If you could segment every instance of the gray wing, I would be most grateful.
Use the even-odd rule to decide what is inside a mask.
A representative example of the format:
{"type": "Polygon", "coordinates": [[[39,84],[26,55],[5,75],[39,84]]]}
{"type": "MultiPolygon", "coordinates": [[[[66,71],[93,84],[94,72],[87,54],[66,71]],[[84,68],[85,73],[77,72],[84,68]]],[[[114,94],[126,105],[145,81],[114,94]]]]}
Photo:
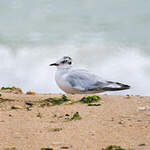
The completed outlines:
{"type": "Polygon", "coordinates": [[[95,91],[104,90],[102,89],[108,85],[107,81],[106,81],[102,79],[98,76],[88,72],[85,70],[71,70],[66,77],[67,82],[68,81],[72,88],[73,88],[84,91],[93,91],[97,90],[95,91]]]}

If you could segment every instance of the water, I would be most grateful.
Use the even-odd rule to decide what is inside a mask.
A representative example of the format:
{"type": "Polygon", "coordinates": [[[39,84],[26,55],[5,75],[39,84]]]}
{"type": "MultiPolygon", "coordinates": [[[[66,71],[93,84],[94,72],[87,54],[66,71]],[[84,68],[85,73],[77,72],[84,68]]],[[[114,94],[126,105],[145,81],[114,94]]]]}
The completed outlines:
{"type": "Polygon", "coordinates": [[[149,29],[150,23],[150,1],[146,0],[141,1],[139,0],[114,0],[108,1],[100,0],[68,0],[37,0],[0,0],[0,63],[0,86],[14,86],[21,87],[24,91],[33,90],[37,92],[52,93],[63,93],[57,86],[54,80],[54,75],[55,69],[48,66],[48,65],[64,55],[68,55],[73,58],[75,66],[79,67],[86,68],[106,79],[123,82],[132,86],[132,90],[117,92],[113,92],[112,94],[150,95],[149,88],[150,90],[150,49],[150,33],[149,29]]]}

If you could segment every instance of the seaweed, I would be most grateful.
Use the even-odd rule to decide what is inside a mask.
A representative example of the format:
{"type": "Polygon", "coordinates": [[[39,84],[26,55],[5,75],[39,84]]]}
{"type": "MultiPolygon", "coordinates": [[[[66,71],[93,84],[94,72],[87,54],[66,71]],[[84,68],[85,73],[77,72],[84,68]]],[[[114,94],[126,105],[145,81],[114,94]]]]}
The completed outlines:
{"type": "Polygon", "coordinates": [[[55,128],[50,131],[57,132],[58,132],[62,130],[62,128],[55,128]]]}
{"type": "Polygon", "coordinates": [[[94,96],[90,96],[84,97],[80,100],[80,102],[85,103],[90,103],[99,101],[101,98],[99,96],[95,95],[94,96]]]}
{"type": "Polygon", "coordinates": [[[36,116],[40,118],[42,118],[42,116],[40,112],[36,115],[36,116]]]}
{"type": "MultiPolygon", "coordinates": [[[[125,150],[127,149],[120,147],[122,146],[113,145],[111,145],[105,148],[102,148],[102,150],[125,150]]],[[[132,150],[134,149],[130,149],[128,150],[132,150]]]]}
{"type": "Polygon", "coordinates": [[[53,148],[41,148],[41,150],[53,150],[53,148]]]}
{"type": "Polygon", "coordinates": [[[29,102],[26,101],[25,104],[31,107],[33,106],[33,103],[29,102]]]}
{"type": "Polygon", "coordinates": [[[66,95],[62,95],[62,97],[60,98],[55,98],[57,97],[45,99],[44,101],[52,103],[54,105],[59,105],[67,101],[70,101],[67,97],[66,95]]]}
{"type": "Polygon", "coordinates": [[[17,106],[11,106],[11,109],[21,109],[23,107],[17,106]]]}
{"type": "Polygon", "coordinates": [[[13,90],[13,87],[1,87],[1,90],[13,90]]]}
{"type": "Polygon", "coordinates": [[[73,117],[69,119],[64,120],[67,122],[74,120],[81,120],[82,119],[78,112],[77,112],[75,113],[74,113],[73,117]]]}
{"type": "Polygon", "coordinates": [[[93,104],[89,103],[88,106],[101,106],[101,104],[93,104]]]}
{"type": "Polygon", "coordinates": [[[63,149],[69,149],[69,147],[67,146],[63,146],[59,148],[63,149]]]}
{"type": "MultiPolygon", "coordinates": [[[[96,95],[84,97],[78,100],[67,99],[69,98],[65,95],[61,95],[63,96],[59,98],[56,97],[52,98],[53,97],[49,98],[48,98],[44,100],[41,101],[43,102],[45,102],[40,105],[41,107],[46,106],[50,106],[51,104],[54,105],[59,105],[65,103],[63,102],[68,102],[68,104],[72,104],[80,102],[82,103],[86,103],[89,104],[94,102],[98,102],[101,98],[100,97],[96,95]]],[[[99,106],[102,104],[91,104],[92,105],[87,105],[90,106],[99,106]]]]}

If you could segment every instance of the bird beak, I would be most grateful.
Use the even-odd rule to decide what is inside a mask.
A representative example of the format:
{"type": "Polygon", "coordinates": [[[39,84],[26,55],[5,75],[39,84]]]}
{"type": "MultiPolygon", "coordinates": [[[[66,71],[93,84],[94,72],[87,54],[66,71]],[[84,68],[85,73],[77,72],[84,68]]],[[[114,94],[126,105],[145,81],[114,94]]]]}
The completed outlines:
{"type": "Polygon", "coordinates": [[[58,64],[57,63],[53,63],[48,66],[58,66],[58,64]]]}

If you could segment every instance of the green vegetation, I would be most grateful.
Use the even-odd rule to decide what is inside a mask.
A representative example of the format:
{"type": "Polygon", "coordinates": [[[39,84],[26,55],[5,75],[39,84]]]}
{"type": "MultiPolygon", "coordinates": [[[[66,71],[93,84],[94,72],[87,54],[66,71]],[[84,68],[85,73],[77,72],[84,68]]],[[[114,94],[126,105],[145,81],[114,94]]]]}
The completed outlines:
{"type": "Polygon", "coordinates": [[[100,97],[96,95],[84,97],[78,100],[74,100],[68,99],[66,95],[62,95],[62,97],[60,98],[55,98],[57,97],[52,98],[48,98],[43,101],[48,103],[44,103],[40,105],[43,106],[50,106],[50,103],[54,105],[59,105],[65,103],[63,102],[68,102],[69,104],[73,104],[79,102],[86,103],[90,105],[87,106],[99,106],[102,104],[90,104],[91,103],[99,101],[101,98],[100,97]]]}
{"type": "MultiPolygon", "coordinates": [[[[102,149],[103,150],[125,150],[127,149],[120,147],[122,146],[111,145],[107,147],[102,149]]],[[[134,149],[130,149],[128,150],[132,150],[134,149]]]]}
{"type": "Polygon", "coordinates": [[[52,103],[54,105],[59,105],[67,101],[69,101],[69,100],[66,95],[62,95],[62,97],[60,98],[49,98],[44,100],[44,101],[52,103]]]}
{"type": "Polygon", "coordinates": [[[73,117],[64,121],[68,122],[74,120],[81,120],[82,119],[78,112],[74,113],[73,117]]]}
{"type": "Polygon", "coordinates": [[[53,148],[41,148],[41,150],[53,150],[53,148]]]}
{"type": "Polygon", "coordinates": [[[80,100],[80,102],[85,103],[89,103],[96,102],[100,100],[100,97],[96,95],[92,96],[84,97],[80,100]]]}
{"type": "Polygon", "coordinates": [[[102,104],[93,104],[89,105],[91,103],[99,101],[101,98],[99,96],[95,95],[91,96],[84,97],[79,100],[71,100],[70,99],[69,104],[73,104],[78,102],[87,103],[88,105],[89,106],[99,106],[102,104]]]}
{"type": "Polygon", "coordinates": [[[0,98],[2,95],[3,94],[0,94],[0,98]]]}
{"type": "Polygon", "coordinates": [[[13,90],[13,87],[2,87],[1,90],[13,90]]]}
{"type": "Polygon", "coordinates": [[[16,88],[15,86],[11,87],[1,87],[0,90],[4,90],[3,91],[7,90],[11,91],[15,91],[16,94],[22,94],[23,93],[21,89],[20,88],[16,88]]]}

